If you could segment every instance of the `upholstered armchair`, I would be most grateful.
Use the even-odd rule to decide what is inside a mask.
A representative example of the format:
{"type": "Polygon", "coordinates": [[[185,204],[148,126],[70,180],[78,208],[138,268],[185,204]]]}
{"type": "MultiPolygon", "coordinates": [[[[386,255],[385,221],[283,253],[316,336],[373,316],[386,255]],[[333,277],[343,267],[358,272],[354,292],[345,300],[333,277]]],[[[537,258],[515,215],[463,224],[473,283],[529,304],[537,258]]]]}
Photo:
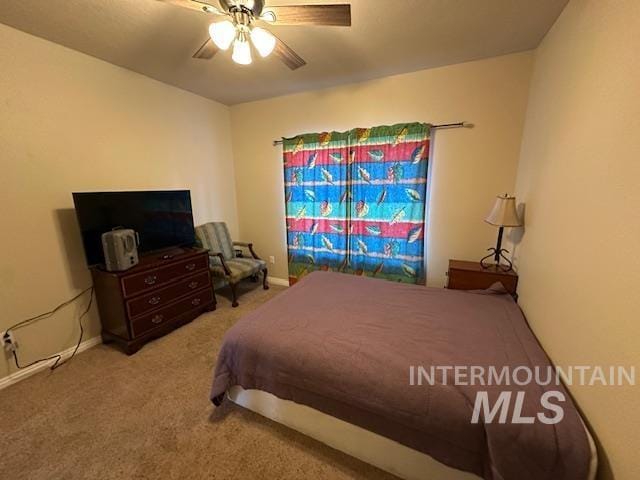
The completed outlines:
{"type": "Polygon", "coordinates": [[[232,292],[232,307],[238,307],[236,286],[244,278],[255,277],[262,271],[263,275],[263,286],[265,290],[269,289],[267,281],[267,269],[266,262],[260,259],[255,252],[252,243],[238,242],[233,242],[225,222],[212,222],[196,227],[196,238],[199,245],[209,251],[209,267],[214,280],[214,286],[217,288],[229,284],[232,292]],[[235,252],[235,247],[248,250],[251,257],[245,256],[238,257],[235,252]]]}

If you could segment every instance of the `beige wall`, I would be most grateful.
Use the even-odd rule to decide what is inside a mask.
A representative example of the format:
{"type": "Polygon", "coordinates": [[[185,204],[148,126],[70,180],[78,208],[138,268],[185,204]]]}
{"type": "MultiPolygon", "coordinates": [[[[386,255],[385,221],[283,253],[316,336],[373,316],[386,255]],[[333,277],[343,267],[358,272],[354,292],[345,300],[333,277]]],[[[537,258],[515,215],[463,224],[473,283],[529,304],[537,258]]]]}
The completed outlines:
{"type": "MultiPolygon", "coordinates": [[[[19,320],[48,310],[90,284],[91,280],[85,265],[71,195],[72,191],[191,188],[196,222],[224,218],[237,233],[237,225],[229,111],[227,107],[76,52],[0,25],[0,206],[0,306],[0,331],[19,320]]],[[[70,307],[54,317],[16,332],[23,362],[73,346],[78,334],[76,319],[79,307],[70,307]]],[[[99,334],[99,323],[95,309],[86,321],[88,338],[99,334]]],[[[13,370],[3,352],[0,356],[0,379],[13,370]]]]}
{"type": "MultiPolygon", "coordinates": [[[[640,75],[640,3],[636,0],[573,0],[537,50],[517,182],[517,198],[526,205],[526,230],[517,250],[520,278],[520,303],[535,332],[552,359],[559,365],[634,365],[640,370],[640,75]]],[[[640,429],[640,398],[638,388],[572,387],[572,392],[601,443],[602,477],[628,480],[640,478],[640,429]]]]}
{"type": "Polygon", "coordinates": [[[391,77],[364,83],[243,104],[231,107],[240,228],[242,237],[255,242],[259,254],[264,257],[275,256],[276,264],[269,267],[275,277],[287,279],[287,263],[281,147],[272,147],[272,140],[304,133],[337,130],[414,121],[437,123],[471,121],[477,126],[473,129],[440,130],[435,133],[428,232],[428,284],[444,285],[448,258],[479,259],[487,248],[495,244],[497,231],[483,222],[496,194],[513,191],[532,62],[531,52],[511,55],[391,77]]]}

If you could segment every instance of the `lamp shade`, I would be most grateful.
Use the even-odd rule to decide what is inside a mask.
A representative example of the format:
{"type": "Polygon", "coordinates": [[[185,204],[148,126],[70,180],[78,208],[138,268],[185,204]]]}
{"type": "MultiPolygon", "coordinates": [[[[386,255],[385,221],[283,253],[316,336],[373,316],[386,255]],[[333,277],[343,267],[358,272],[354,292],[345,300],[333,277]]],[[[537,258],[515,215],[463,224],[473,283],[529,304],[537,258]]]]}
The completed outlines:
{"type": "Polygon", "coordinates": [[[254,27],[251,31],[250,37],[254,45],[262,57],[266,57],[271,54],[275,47],[276,43],[276,39],[271,33],[266,30],[259,27],[254,27]]]}
{"type": "Polygon", "coordinates": [[[236,36],[236,29],[234,25],[231,21],[226,20],[221,22],[211,24],[209,28],[209,33],[211,38],[217,47],[223,50],[227,50],[230,47],[236,36]]]}
{"type": "Polygon", "coordinates": [[[520,219],[516,210],[515,197],[511,197],[506,194],[497,197],[492,210],[485,220],[489,224],[500,227],[516,227],[524,225],[521,219],[520,219]]]}
{"type": "Polygon", "coordinates": [[[248,65],[252,63],[251,51],[249,43],[246,38],[246,37],[243,33],[237,36],[239,37],[235,40],[234,44],[232,56],[232,60],[237,63],[241,65],[248,65]]]}

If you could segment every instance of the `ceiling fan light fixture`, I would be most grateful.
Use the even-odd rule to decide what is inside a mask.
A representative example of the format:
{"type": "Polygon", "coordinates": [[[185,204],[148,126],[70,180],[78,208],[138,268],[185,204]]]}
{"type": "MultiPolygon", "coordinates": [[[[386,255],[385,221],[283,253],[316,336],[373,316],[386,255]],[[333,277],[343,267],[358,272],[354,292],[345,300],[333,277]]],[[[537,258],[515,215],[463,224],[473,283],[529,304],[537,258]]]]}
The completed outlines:
{"type": "Polygon", "coordinates": [[[266,57],[270,55],[273,51],[276,45],[276,39],[271,33],[266,30],[259,27],[254,27],[251,31],[251,39],[255,47],[259,53],[262,57],[266,57]]]}
{"type": "Polygon", "coordinates": [[[222,50],[228,50],[236,36],[236,27],[230,20],[226,20],[221,22],[213,23],[209,26],[209,34],[216,46],[222,50]]]}
{"type": "Polygon", "coordinates": [[[209,37],[191,56],[195,59],[212,59],[219,51],[231,49],[233,62],[245,65],[251,64],[255,54],[250,50],[255,49],[260,57],[267,57],[272,53],[292,71],[299,69],[307,64],[292,48],[270,31],[272,26],[309,26],[322,26],[351,27],[351,3],[325,3],[297,4],[296,0],[288,0],[281,6],[265,6],[265,2],[276,0],[157,0],[218,17],[214,24],[209,25],[209,37]]]}
{"type": "Polygon", "coordinates": [[[244,33],[241,32],[238,37],[235,41],[233,50],[232,59],[235,63],[242,65],[248,65],[252,63],[252,61],[250,45],[244,33]]]}

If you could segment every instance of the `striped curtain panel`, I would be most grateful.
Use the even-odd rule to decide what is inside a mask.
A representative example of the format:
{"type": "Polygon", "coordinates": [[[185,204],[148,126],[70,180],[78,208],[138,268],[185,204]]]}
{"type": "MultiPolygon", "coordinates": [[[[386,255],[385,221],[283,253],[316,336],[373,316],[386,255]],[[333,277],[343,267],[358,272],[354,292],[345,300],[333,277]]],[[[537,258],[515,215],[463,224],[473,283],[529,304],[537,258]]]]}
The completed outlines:
{"type": "Polygon", "coordinates": [[[424,250],[425,218],[429,137],[429,125],[413,123],[353,130],[346,132],[328,132],[316,134],[307,134],[284,140],[283,146],[289,273],[290,284],[313,270],[327,270],[375,277],[407,283],[425,284],[424,250]]]}

